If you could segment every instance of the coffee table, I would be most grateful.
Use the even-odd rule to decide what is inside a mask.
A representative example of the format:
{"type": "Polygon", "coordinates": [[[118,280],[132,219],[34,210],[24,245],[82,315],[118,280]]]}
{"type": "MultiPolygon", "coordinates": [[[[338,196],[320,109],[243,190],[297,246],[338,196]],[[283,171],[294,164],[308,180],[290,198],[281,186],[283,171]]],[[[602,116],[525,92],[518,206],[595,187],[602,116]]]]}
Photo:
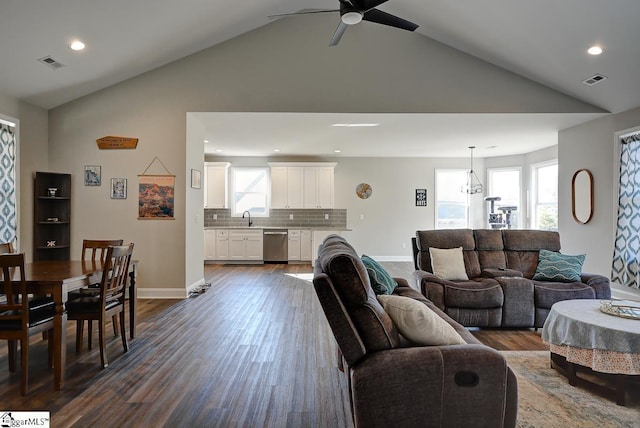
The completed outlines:
{"type": "MultiPolygon", "coordinates": [[[[603,313],[600,309],[601,301],[588,299],[559,301],[553,305],[543,327],[542,340],[550,346],[551,356],[551,366],[566,375],[571,385],[585,384],[615,395],[616,404],[624,405],[627,386],[631,381],[640,379],[640,320],[629,319],[603,313]],[[615,387],[610,388],[577,376],[578,371],[594,374],[598,376],[613,378],[615,387]]],[[[638,302],[616,301],[620,304],[638,305],[638,302]]]]}

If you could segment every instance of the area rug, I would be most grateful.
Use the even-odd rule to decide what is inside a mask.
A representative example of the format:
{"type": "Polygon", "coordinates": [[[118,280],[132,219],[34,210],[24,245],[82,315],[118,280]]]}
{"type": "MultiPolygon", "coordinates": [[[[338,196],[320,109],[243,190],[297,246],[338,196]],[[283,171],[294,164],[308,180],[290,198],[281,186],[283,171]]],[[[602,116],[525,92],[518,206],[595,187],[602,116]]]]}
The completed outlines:
{"type": "Polygon", "coordinates": [[[502,351],[518,380],[519,403],[517,427],[542,427],[546,428],[555,427],[567,428],[580,427],[625,427],[640,428],[640,388],[634,385],[631,392],[626,394],[626,407],[619,406],[613,401],[581,387],[570,386],[567,379],[555,370],[550,368],[549,351],[502,351]]]}

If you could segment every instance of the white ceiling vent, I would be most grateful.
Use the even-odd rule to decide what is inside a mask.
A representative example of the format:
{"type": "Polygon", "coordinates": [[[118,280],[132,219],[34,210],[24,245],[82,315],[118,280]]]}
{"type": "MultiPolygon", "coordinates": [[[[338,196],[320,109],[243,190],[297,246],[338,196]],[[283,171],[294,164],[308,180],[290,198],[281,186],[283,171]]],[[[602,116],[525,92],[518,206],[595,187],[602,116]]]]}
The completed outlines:
{"type": "Polygon", "coordinates": [[[44,64],[53,69],[58,69],[64,67],[64,64],[61,63],[56,60],[50,56],[47,56],[42,58],[38,59],[38,61],[44,64]]]}
{"type": "Polygon", "coordinates": [[[599,74],[596,74],[582,81],[584,83],[590,86],[595,85],[595,84],[607,79],[607,77],[603,75],[599,74]]]}

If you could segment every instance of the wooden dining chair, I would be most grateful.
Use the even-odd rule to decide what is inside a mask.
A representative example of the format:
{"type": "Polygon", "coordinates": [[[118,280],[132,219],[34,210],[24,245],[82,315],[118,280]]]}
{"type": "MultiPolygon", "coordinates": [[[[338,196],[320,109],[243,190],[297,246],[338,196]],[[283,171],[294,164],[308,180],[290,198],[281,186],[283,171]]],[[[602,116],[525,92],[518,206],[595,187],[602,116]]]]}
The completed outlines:
{"type": "MultiPolygon", "coordinates": [[[[90,261],[97,265],[98,261],[103,267],[107,252],[107,249],[111,246],[122,246],[124,241],[122,239],[108,240],[102,240],[84,239],[82,245],[81,260],[86,261],[90,261]]],[[[99,295],[99,283],[95,283],[81,289],[73,291],[68,294],[68,301],[73,300],[88,295],[86,294],[99,295]]],[[[88,347],[92,350],[92,334],[93,328],[92,321],[88,319],[88,347]]],[[[118,329],[117,318],[115,315],[112,319],[114,335],[118,335],[118,329]]],[[[80,352],[82,348],[82,342],[76,344],[76,351],[80,352]]],[[[82,323],[82,329],[84,323],[82,323]]]]}
{"type": "Polygon", "coordinates": [[[21,394],[26,395],[28,391],[28,362],[29,336],[46,331],[48,340],[49,366],[52,367],[54,305],[46,304],[40,304],[41,300],[30,300],[28,296],[24,268],[24,254],[0,254],[0,267],[2,271],[2,289],[6,297],[6,302],[0,304],[0,340],[8,340],[8,359],[10,372],[16,372],[15,358],[17,351],[17,342],[20,341],[21,366],[21,394]],[[18,289],[13,288],[17,282],[18,289]]]}
{"type": "Polygon", "coordinates": [[[100,260],[101,263],[104,263],[108,247],[113,246],[122,246],[124,241],[122,239],[112,240],[92,240],[84,239],[83,242],[82,249],[81,260],[88,260],[95,261],[100,260]]]}
{"type": "Polygon", "coordinates": [[[0,255],[5,254],[10,254],[14,253],[14,248],[12,243],[10,242],[6,242],[4,243],[0,243],[0,255]]]}
{"type": "Polygon", "coordinates": [[[82,333],[83,320],[98,320],[100,352],[102,367],[107,367],[105,328],[107,319],[114,316],[119,316],[120,332],[124,351],[128,352],[125,323],[125,298],[127,281],[129,277],[128,272],[134,244],[130,243],[126,246],[110,246],[107,250],[98,295],[89,294],[67,302],[67,319],[76,321],[76,348],[80,348],[83,340],[82,333]]]}

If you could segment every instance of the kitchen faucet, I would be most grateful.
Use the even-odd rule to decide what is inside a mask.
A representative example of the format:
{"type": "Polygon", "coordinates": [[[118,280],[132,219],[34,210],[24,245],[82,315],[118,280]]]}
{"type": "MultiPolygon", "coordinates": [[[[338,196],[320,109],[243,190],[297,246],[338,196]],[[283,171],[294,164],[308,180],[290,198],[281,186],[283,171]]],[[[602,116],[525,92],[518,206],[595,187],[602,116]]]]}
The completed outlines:
{"type": "Polygon", "coordinates": [[[245,214],[248,214],[248,223],[249,227],[251,227],[253,223],[251,219],[251,216],[250,211],[244,211],[242,216],[243,220],[245,218],[245,214]]]}

